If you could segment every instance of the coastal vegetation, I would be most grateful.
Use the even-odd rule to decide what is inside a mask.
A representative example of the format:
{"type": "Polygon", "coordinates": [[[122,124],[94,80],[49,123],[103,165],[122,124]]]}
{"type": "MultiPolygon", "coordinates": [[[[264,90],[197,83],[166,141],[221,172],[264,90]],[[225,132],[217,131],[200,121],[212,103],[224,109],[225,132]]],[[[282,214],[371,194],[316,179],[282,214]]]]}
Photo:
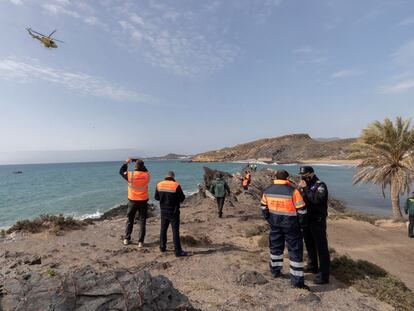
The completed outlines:
{"type": "Polygon", "coordinates": [[[31,220],[26,219],[18,221],[11,227],[5,232],[8,234],[15,232],[21,232],[38,233],[49,229],[49,232],[57,235],[66,230],[75,230],[80,229],[85,226],[89,224],[93,221],[92,219],[82,220],[78,220],[73,218],[69,216],[67,217],[61,214],[57,215],[41,215],[31,220]]]}
{"type": "Polygon", "coordinates": [[[393,215],[394,219],[398,220],[402,218],[400,206],[400,195],[405,194],[410,192],[411,185],[414,179],[414,129],[411,125],[410,119],[404,120],[398,116],[394,122],[387,118],[383,122],[375,121],[362,131],[361,136],[353,146],[353,151],[350,156],[350,158],[362,160],[357,166],[357,170],[354,176],[354,184],[365,183],[372,183],[381,186],[384,197],[385,195],[385,190],[389,185],[390,191],[393,215]]]}
{"type": "Polygon", "coordinates": [[[389,304],[396,308],[396,310],[414,310],[414,293],[408,289],[406,285],[402,281],[391,275],[384,269],[370,262],[363,260],[354,260],[348,256],[343,255],[339,257],[335,252],[331,252],[333,259],[331,263],[332,274],[340,281],[349,286],[352,286],[362,293],[365,293],[389,304]]]}

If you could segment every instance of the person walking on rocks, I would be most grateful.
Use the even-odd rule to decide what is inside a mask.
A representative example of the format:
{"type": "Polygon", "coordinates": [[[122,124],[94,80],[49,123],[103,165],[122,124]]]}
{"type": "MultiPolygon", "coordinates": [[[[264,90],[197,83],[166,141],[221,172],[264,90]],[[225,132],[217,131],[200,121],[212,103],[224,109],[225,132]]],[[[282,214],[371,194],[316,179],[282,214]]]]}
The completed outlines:
{"type": "Polygon", "coordinates": [[[414,238],[414,195],[414,191],[411,196],[411,197],[408,198],[405,205],[405,213],[408,214],[409,219],[408,232],[408,237],[410,238],[414,238]]]}
{"type": "Polygon", "coordinates": [[[290,262],[290,278],[292,286],[296,288],[309,288],[304,284],[303,241],[303,237],[301,227],[306,225],[307,218],[307,210],[303,199],[299,191],[292,186],[288,180],[289,174],[286,170],[278,170],[276,173],[276,179],[273,184],[265,189],[261,201],[261,209],[263,216],[268,222],[270,226],[269,240],[270,256],[270,270],[273,276],[277,277],[281,276],[281,272],[283,265],[285,242],[287,243],[288,251],[290,262]]]}
{"type": "Polygon", "coordinates": [[[230,193],[230,189],[226,181],[225,181],[222,173],[217,173],[216,178],[217,179],[212,182],[212,184],[210,188],[210,192],[215,196],[218,208],[218,214],[219,218],[222,218],[223,213],[223,209],[226,195],[230,193]]]}
{"type": "Polygon", "coordinates": [[[328,225],[326,221],[328,213],[328,190],[326,184],[319,180],[311,166],[302,166],[300,168],[301,182],[299,183],[299,187],[306,204],[308,211],[309,223],[308,227],[303,230],[305,244],[308,254],[308,263],[305,268],[305,272],[311,272],[317,274],[316,278],[314,280],[314,284],[325,284],[329,283],[330,267],[330,255],[328,245],[326,229],[328,225]]]}
{"type": "Polygon", "coordinates": [[[166,252],[167,232],[170,223],[172,228],[173,241],[175,254],[176,257],[190,256],[188,252],[183,251],[181,246],[179,229],[180,223],[180,203],[184,202],[185,196],[179,183],[175,181],[175,172],[169,171],[165,179],[157,184],[155,192],[155,200],[160,202],[161,219],[160,238],[160,252],[166,252]]]}
{"type": "Polygon", "coordinates": [[[120,169],[119,173],[128,183],[128,199],[127,220],[123,244],[126,245],[130,244],[133,227],[136,214],[138,211],[139,224],[140,222],[139,241],[138,246],[139,248],[143,247],[146,231],[146,223],[148,208],[148,202],[149,196],[148,187],[150,179],[150,175],[142,160],[128,158],[120,169]],[[128,163],[135,162],[134,171],[128,171],[128,163]]]}

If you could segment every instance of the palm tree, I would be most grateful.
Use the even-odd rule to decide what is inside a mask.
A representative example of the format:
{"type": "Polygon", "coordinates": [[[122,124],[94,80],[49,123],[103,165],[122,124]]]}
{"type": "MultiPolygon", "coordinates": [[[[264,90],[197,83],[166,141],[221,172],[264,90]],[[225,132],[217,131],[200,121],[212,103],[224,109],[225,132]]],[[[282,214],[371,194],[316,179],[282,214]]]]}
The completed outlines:
{"type": "Polygon", "coordinates": [[[400,207],[400,194],[408,193],[414,178],[414,128],[410,127],[411,119],[404,120],[400,117],[397,117],[394,124],[390,119],[386,118],[383,123],[376,121],[363,130],[360,139],[353,145],[354,149],[350,156],[352,158],[361,159],[361,163],[357,166],[357,170],[354,176],[353,184],[364,183],[372,183],[381,186],[384,197],[386,187],[390,185],[390,190],[393,214],[394,219],[402,219],[400,207]]]}

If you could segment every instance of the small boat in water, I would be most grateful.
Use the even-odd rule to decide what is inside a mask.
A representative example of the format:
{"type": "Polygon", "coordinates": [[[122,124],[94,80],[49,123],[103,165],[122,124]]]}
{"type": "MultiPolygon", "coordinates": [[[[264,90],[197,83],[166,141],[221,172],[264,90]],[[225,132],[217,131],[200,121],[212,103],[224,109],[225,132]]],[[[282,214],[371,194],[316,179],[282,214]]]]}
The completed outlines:
{"type": "Polygon", "coordinates": [[[23,172],[21,171],[14,171],[13,174],[23,174],[23,172]]]}

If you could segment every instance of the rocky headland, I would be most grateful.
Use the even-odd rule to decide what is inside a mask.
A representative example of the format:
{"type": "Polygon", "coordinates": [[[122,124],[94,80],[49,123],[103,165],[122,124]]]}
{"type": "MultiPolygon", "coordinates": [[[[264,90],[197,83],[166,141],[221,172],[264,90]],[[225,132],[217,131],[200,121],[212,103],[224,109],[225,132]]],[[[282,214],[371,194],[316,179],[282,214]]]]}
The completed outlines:
{"type": "MultiPolygon", "coordinates": [[[[233,194],[226,199],[224,218],[218,219],[215,203],[206,189],[210,184],[215,172],[205,168],[204,187],[187,199],[181,210],[181,235],[184,249],[193,253],[191,257],[177,259],[172,251],[171,230],[166,254],[158,250],[160,220],[155,212],[148,220],[146,244],[144,248],[138,249],[136,240],[129,246],[122,245],[122,236],[125,223],[124,206],[110,212],[101,219],[66,228],[64,220],[56,220],[62,230],[46,229],[37,233],[28,233],[22,225],[0,239],[0,310],[235,310],[414,310],[414,272],[411,261],[414,255],[413,241],[406,237],[405,224],[369,218],[366,222],[347,213],[340,201],[331,200],[328,228],[329,240],[333,258],[332,267],[334,277],[329,285],[312,285],[311,280],[314,275],[306,274],[305,279],[310,286],[310,291],[291,288],[287,272],[282,278],[272,278],[268,268],[269,253],[267,245],[268,226],[261,216],[258,206],[258,199],[264,186],[270,183],[272,171],[267,169],[254,172],[248,193],[243,193],[240,186],[241,174],[225,174],[233,194]]],[[[286,257],[284,271],[288,271],[288,261],[286,257]]]]}
{"type": "Polygon", "coordinates": [[[311,138],[308,134],[293,134],[272,138],[266,138],[234,146],[195,155],[191,160],[195,162],[209,162],[232,161],[245,161],[254,160],[272,163],[299,163],[305,161],[346,161],[351,149],[351,145],[357,140],[353,138],[345,139],[316,140],[311,138]]]}

